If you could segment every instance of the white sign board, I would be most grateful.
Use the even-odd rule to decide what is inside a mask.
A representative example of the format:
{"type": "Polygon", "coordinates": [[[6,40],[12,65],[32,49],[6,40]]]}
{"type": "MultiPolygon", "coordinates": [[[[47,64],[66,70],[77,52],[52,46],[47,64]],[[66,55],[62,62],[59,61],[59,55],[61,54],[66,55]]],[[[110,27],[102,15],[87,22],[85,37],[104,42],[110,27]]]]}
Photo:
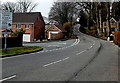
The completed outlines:
{"type": "Polygon", "coordinates": [[[8,10],[0,10],[0,29],[11,29],[12,27],[12,12],[11,12],[8,10]]]}

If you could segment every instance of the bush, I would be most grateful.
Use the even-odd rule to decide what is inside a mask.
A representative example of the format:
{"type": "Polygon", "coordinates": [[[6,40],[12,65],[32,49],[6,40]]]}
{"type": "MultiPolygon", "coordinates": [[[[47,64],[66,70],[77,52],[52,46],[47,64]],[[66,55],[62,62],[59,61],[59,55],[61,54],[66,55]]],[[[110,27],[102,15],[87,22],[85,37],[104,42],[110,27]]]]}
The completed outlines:
{"type": "Polygon", "coordinates": [[[21,28],[22,29],[15,30],[17,31],[12,32],[12,36],[17,37],[23,35],[26,31],[21,28]]]}
{"type": "Polygon", "coordinates": [[[63,29],[67,31],[66,35],[67,37],[71,37],[71,36],[73,32],[73,27],[72,29],[73,22],[66,22],[65,24],[64,22],[63,29]]]}

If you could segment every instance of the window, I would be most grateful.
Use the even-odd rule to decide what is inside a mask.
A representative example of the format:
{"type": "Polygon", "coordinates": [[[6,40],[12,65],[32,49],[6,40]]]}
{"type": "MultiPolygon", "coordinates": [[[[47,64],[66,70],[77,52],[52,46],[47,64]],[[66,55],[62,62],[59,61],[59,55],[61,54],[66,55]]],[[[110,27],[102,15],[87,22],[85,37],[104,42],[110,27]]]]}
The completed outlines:
{"type": "Polygon", "coordinates": [[[17,24],[16,28],[17,26],[17,29],[21,28],[21,24],[17,24]]]}
{"type": "Polygon", "coordinates": [[[29,29],[29,24],[26,24],[26,29],[29,29]]]}
{"type": "Polygon", "coordinates": [[[115,28],[111,28],[111,31],[115,31],[115,28]]]}

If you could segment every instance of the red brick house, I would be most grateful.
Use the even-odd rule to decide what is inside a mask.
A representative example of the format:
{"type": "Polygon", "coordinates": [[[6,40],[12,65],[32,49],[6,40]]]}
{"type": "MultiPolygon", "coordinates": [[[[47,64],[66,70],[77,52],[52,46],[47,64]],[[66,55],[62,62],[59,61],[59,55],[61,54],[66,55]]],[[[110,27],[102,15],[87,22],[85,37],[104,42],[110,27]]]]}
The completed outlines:
{"type": "Polygon", "coordinates": [[[54,25],[51,25],[46,31],[46,38],[50,40],[55,40],[59,39],[64,38],[64,34],[65,30],[63,30],[63,29],[58,27],[54,25]]]}
{"type": "Polygon", "coordinates": [[[23,41],[25,42],[29,42],[40,39],[44,38],[45,34],[45,24],[42,16],[40,12],[31,12],[27,13],[13,13],[13,18],[12,31],[14,31],[18,29],[22,28],[27,31],[25,33],[24,35],[23,33],[23,41]]]}

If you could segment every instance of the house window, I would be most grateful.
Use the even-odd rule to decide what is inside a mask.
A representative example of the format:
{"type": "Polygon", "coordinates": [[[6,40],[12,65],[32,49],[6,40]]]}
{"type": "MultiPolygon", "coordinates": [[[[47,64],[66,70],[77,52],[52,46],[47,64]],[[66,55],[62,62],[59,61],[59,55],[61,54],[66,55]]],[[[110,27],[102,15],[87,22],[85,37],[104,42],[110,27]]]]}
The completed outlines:
{"type": "Polygon", "coordinates": [[[17,29],[21,28],[21,24],[17,24],[16,28],[17,26],[17,29]]]}
{"type": "Polygon", "coordinates": [[[111,31],[115,31],[115,28],[111,28],[111,31]]]}
{"type": "Polygon", "coordinates": [[[29,24],[26,24],[26,29],[29,29],[29,24]]]}

